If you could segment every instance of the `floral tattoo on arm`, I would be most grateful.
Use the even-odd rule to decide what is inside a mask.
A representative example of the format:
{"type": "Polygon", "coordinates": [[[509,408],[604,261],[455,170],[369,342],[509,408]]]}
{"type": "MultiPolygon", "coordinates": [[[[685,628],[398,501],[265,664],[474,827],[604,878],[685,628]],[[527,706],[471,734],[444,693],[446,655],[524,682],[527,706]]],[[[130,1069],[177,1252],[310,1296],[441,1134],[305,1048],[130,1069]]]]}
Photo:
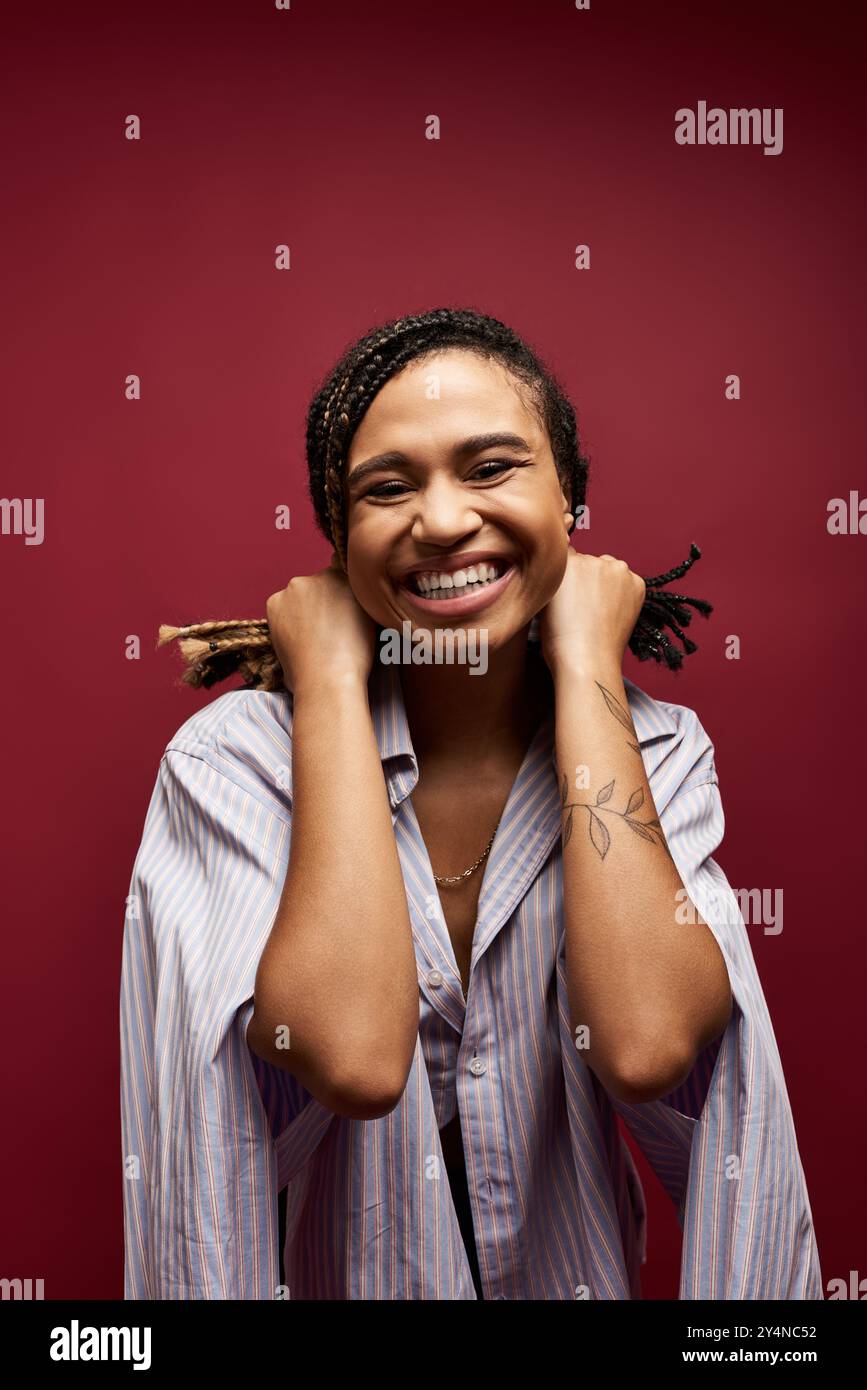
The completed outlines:
{"type": "MultiPolygon", "coordinates": [[[[568,778],[563,773],[561,802],[563,813],[567,813],[562,833],[563,849],[568,843],[574,829],[574,809],[586,809],[588,813],[588,827],[590,838],[601,859],[605,858],[611,843],[611,835],[599,812],[617,816],[627,824],[634,833],[643,839],[662,846],[671,858],[671,854],[658,818],[647,821],[636,820],[636,814],[644,803],[644,791],[640,787],[630,794],[624,810],[618,810],[608,804],[614,796],[615,778],[599,790],[594,803],[568,802],[568,778]]],[[[607,707],[614,717],[634,736],[634,730],[630,716],[611,693],[597,681],[607,707]]],[[[630,740],[629,747],[641,756],[639,746],[630,740]]]]}
{"type": "MultiPolygon", "coordinates": [[[[634,729],[631,717],[628,712],[618,701],[615,696],[597,680],[596,683],[602,694],[609,711],[628,732],[634,738],[634,729]]],[[[630,739],[627,744],[636,754],[641,755],[639,746],[630,739]]]]}

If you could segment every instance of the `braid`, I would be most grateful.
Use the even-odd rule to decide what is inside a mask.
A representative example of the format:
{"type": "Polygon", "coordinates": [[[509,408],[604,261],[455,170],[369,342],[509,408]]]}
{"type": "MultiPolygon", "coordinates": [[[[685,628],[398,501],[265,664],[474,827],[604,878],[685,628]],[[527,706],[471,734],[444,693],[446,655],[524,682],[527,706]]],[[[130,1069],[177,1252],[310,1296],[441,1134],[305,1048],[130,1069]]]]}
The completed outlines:
{"type": "MultiPolygon", "coordinates": [[[[589,461],[581,452],[574,409],[557,377],[525,341],[501,321],[473,310],[443,307],[418,315],[405,316],[375,327],[349,346],[310,403],[306,427],[308,490],[318,528],[330,542],[344,572],[347,568],[348,537],[346,528],[345,465],[353,437],[370,405],[384,385],[409,363],[449,348],[466,349],[498,362],[526,387],[545,426],[561,482],[568,485],[573,531],[586,499],[589,461]]],[[[238,670],[247,686],[272,691],[284,688],[283,672],[270,640],[266,618],[246,621],[221,620],[177,627],[161,625],[157,647],[176,639],[188,665],[181,680],[194,687],[210,686],[238,670]]],[[[707,617],[713,610],[705,600],[661,592],[662,586],[683,576],[702,552],[692,543],[688,559],[663,574],[646,579],[647,597],[627,645],[640,660],[653,659],[677,670],[685,656],[698,648],[682,631],[692,619],[688,604],[707,617]],[[682,652],[661,631],[666,625],[683,645],[682,652]]]]}
{"type": "Polygon", "coordinates": [[[683,605],[688,603],[707,618],[713,610],[712,604],[704,600],[660,591],[661,586],[682,577],[701,555],[699,547],[692,542],[688,558],[679,565],[661,575],[645,579],[647,595],[628,646],[640,660],[652,658],[659,662],[664,660],[670,669],[680,669],[684,655],[697,651],[697,644],[686,637],[677,624],[689,625],[692,615],[683,605]],[[660,629],[667,625],[684,646],[683,652],[673,645],[660,629]]]}
{"type": "Polygon", "coordinates": [[[245,686],[274,691],[279,690],[284,684],[282,668],[271,644],[267,619],[245,621],[229,620],[208,621],[179,627],[161,624],[158,634],[157,648],[175,639],[188,665],[180,679],[193,688],[208,687],[238,671],[243,676],[245,686]]]}

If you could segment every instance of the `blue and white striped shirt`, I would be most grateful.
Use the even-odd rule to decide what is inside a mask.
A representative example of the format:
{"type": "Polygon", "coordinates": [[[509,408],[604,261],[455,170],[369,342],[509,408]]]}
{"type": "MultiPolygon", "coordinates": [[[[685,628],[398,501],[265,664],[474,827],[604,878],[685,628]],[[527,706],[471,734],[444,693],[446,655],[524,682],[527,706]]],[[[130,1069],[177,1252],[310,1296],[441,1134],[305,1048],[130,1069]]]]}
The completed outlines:
{"type": "Polygon", "coordinates": [[[619,1114],[676,1206],[683,1233],[680,1299],[823,1299],[811,1211],[778,1049],[738,902],[712,855],[722,840],[724,822],[712,745],[692,709],[653,699],[629,680],[624,682],[652,794],[678,872],[724,953],[733,993],[733,1014],[724,1034],[701,1053],[687,1081],[663,1100],[632,1105],[613,1100],[571,1042],[565,975],[560,816],[552,715],[537,731],[510,794],[484,871],[466,1000],[411,796],[418,774],[397,669],[375,663],[368,689],[411,918],[420,994],[420,1033],[406,1089],[396,1109],[378,1120],[353,1120],[330,1113],[290,1074],[258,1058],[246,1045],[257,965],[275,919],[287,866],[292,822],[292,700],[289,692],[230,691],[190,717],[171,740],[161,761],[132,875],[125,922],[120,1007],[126,1299],[475,1299],[476,1295],[442,1155],[438,1130],[459,1110],[480,1272],[486,1299],[639,1299],[647,1215],[640,1180],[616,1121],[619,1114]],[[277,1194],[288,1184],[284,1286],[279,1283],[277,1194]]]}

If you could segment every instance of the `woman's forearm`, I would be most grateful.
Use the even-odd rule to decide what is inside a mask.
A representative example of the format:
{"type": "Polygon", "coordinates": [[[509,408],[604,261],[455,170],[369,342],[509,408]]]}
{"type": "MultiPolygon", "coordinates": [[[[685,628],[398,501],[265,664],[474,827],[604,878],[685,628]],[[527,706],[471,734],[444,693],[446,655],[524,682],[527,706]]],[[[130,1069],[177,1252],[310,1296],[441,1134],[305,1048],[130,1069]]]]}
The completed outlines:
{"type": "Polygon", "coordinates": [[[560,666],[555,673],[557,765],[562,798],[563,878],[567,981],[574,1041],[585,1060],[612,1092],[625,1101],[651,1100],[670,1091],[688,1075],[699,1049],[723,1031],[732,1006],[726,965],[711,930],[697,912],[683,913],[684,886],[666,845],[645,772],[618,662],[603,659],[560,666]]]}
{"type": "Polygon", "coordinates": [[[406,895],[394,833],[388,796],[364,681],[359,677],[329,676],[294,691],[292,772],[293,792],[290,856],[279,908],[258,968],[248,1041],[256,1053],[292,1072],[313,1095],[339,1113],[367,1119],[388,1112],[400,1099],[413,1058],[419,1025],[417,971],[406,895]],[[276,1045],[288,1035],[289,1048],[276,1045]]]}

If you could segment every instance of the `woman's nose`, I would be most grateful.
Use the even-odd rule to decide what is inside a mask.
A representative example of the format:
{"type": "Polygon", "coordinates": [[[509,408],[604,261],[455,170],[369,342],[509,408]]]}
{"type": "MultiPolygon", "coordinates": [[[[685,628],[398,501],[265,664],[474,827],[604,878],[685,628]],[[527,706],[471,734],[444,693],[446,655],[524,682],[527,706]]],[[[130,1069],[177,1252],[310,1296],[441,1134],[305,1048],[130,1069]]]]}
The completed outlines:
{"type": "Polygon", "coordinates": [[[416,541],[443,544],[478,528],[482,520],[473,502],[461,488],[445,484],[418,495],[412,529],[413,537],[416,541]]]}

